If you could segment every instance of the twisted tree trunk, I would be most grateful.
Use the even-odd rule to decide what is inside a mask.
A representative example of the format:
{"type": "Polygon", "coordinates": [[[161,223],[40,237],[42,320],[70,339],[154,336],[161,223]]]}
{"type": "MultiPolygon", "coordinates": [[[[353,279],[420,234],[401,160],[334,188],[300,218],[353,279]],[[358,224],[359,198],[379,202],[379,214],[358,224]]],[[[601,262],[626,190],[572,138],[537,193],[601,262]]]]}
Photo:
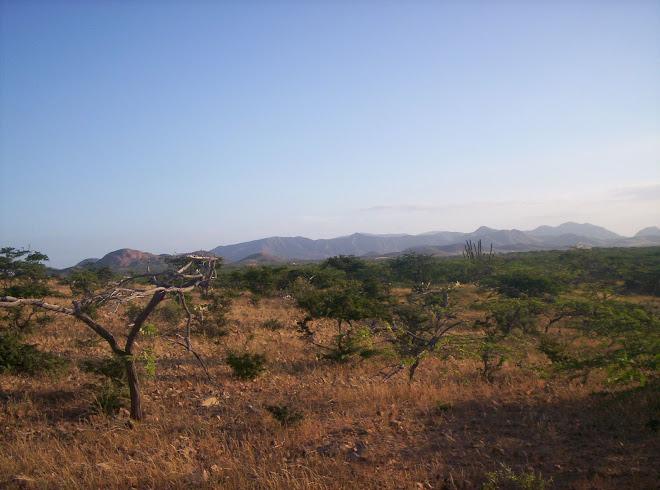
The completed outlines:
{"type": "Polygon", "coordinates": [[[129,356],[125,362],[126,375],[130,396],[130,415],[131,419],[140,422],[143,420],[142,402],[141,393],[139,387],[139,381],[135,361],[132,356],[129,356]]]}

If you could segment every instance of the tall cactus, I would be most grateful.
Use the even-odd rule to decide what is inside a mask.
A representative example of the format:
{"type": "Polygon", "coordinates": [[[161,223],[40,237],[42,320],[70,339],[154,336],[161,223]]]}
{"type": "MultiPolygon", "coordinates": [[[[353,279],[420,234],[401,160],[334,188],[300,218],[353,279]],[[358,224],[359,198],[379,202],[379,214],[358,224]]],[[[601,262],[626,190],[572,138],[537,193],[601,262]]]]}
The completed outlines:
{"type": "Polygon", "coordinates": [[[489,253],[482,250],[482,242],[480,238],[476,244],[470,240],[466,240],[466,244],[463,252],[463,256],[470,261],[480,261],[486,259],[492,259],[493,255],[493,246],[491,242],[489,253]]]}

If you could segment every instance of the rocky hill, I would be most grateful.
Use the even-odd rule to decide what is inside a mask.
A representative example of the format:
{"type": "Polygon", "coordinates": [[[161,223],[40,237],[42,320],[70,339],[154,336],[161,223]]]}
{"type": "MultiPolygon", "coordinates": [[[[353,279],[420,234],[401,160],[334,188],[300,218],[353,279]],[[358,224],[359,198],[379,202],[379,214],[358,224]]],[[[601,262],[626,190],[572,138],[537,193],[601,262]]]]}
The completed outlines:
{"type": "Polygon", "coordinates": [[[103,257],[92,263],[97,267],[109,266],[112,270],[119,271],[123,271],[146,272],[148,264],[152,272],[159,272],[167,269],[167,265],[164,258],[168,256],[162,256],[127,248],[114,251],[107,254],[103,257]]]}

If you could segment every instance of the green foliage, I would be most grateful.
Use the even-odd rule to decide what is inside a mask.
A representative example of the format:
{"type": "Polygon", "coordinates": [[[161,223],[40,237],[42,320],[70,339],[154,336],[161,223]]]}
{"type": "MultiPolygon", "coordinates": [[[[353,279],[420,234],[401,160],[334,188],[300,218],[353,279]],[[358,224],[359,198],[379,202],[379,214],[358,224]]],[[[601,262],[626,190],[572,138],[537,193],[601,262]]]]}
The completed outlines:
{"type": "Polygon", "coordinates": [[[600,341],[599,355],[591,356],[589,364],[605,368],[611,382],[638,382],[644,385],[648,374],[657,375],[660,368],[660,318],[652,311],[631,303],[607,301],[596,306],[577,328],[587,335],[600,341]]]}
{"type": "Polygon", "coordinates": [[[356,257],[340,255],[326,259],[321,266],[321,275],[326,274],[331,270],[340,271],[344,274],[341,278],[338,274],[336,279],[346,279],[350,281],[356,281],[360,282],[363,293],[375,300],[382,297],[387,294],[389,274],[385,268],[375,263],[370,263],[356,257]]]}
{"type": "Polygon", "coordinates": [[[423,291],[415,290],[407,296],[407,302],[396,304],[393,309],[393,322],[391,342],[395,351],[404,364],[409,366],[409,379],[412,380],[419,363],[424,356],[442,349],[446,356],[452,349],[452,341],[442,342],[453,329],[463,322],[457,318],[458,310],[450,305],[450,288],[423,291]]]}
{"type": "Polygon", "coordinates": [[[636,304],[618,300],[586,300],[582,299],[563,303],[564,313],[570,319],[562,326],[565,330],[572,333],[573,341],[567,340],[565,333],[563,344],[550,335],[541,335],[539,349],[551,360],[553,370],[578,376],[596,370],[605,371],[610,382],[627,384],[634,383],[644,385],[650,376],[658,376],[660,369],[660,319],[654,311],[636,304]]]}
{"type": "MultiPolygon", "coordinates": [[[[87,359],[82,364],[82,369],[87,372],[95,374],[104,377],[105,381],[113,383],[119,387],[125,388],[126,382],[126,362],[127,358],[114,356],[109,358],[99,358],[87,359]]],[[[156,357],[155,352],[151,349],[145,349],[138,358],[136,364],[140,367],[142,372],[149,380],[155,378],[156,362],[156,357]]]]}
{"type": "Polygon", "coordinates": [[[229,314],[231,310],[232,300],[232,296],[225,291],[223,294],[213,292],[203,295],[201,304],[192,307],[195,313],[195,316],[201,331],[206,336],[212,338],[218,338],[228,334],[226,327],[229,322],[229,314]]]}
{"type": "Polygon", "coordinates": [[[91,297],[97,290],[106,286],[115,276],[109,266],[105,266],[97,268],[92,264],[83,268],[74,270],[70,272],[66,280],[73,294],[84,297],[91,297]]]}
{"type": "Polygon", "coordinates": [[[257,377],[266,370],[267,356],[260,354],[255,354],[247,352],[239,353],[232,351],[228,351],[226,361],[232,370],[235,376],[242,379],[253,379],[257,377]]]}
{"type": "Polygon", "coordinates": [[[157,361],[155,351],[152,349],[145,349],[140,356],[141,363],[144,373],[148,379],[152,380],[155,378],[157,361]]]}
{"type": "Polygon", "coordinates": [[[285,405],[284,406],[278,405],[268,405],[264,408],[272,414],[275,419],[284,427],[287,427],[295,425],[300,422],[303,418],[303,414],[300,412],[294,410],[285,405]]]}
{"type": "Polygon", "coordinates": [[[493,383],[495,379],[495,374],[502,369],[509,353],[512,352],[510,348],[504,344],[505,335],[495,330],[486,330],[484,336],[478,344],[478,355],[482,363],[482,367],[479,370],[484,381],[489,383],[493,383]]]}
{"type": "Polygon", "coordinates": [[[127,406],[128,396],[126,387],[107,380],[99,386],[95,395],[93,408],[94,412],[109,415],[114,415],[118,413],[121,408],[125,408],[127,406]]]}
{"type": "Polygon", "coordinates": [[[407,253],[393,259],[389,262],[393,277],[397,281],[414,285],[429,284],[435,280],[435,266],[438,261],[433,257],[429,255],[424,255],[416,253],[407,253]]]}
{"type": "Polygon", "coordinates": [[[25,298],[37,298],[44,297],[52,293],[46,283],[48,276],[47,269],[41,262],[47,261],[48,257],[41,253],[28,250],[19,250],[12,247],[2,247],[0,251],[0,286],[2,290],[1,295],[25,298]]]}
{"type": "Polygon", "coordinates": [[[262,298],[272,295],[276,290],[276,278],[271,267],[264,266],[262,267],[247,267],[242,270],[232,272],[232,282],[235,288],[250,291],[253,302],[256,306],[262,298]]]}
{"type": "Polygon", "coordinates": [[[443,402],[439,400],[436,401],[435,409],[438,414],[443,414],[450,410],[453,407],[451,403],[443,402]]]}
{"type": "Polygon", "coordinates": [[[15,374],[23,374],[34,375],[42,373],[49,374],[59,374],[69,365],[69,361],[51,353],[40,351],[33,345],[23,343],[15,336],[10,334],[0,335],[0,373],[15,374]]]}
{"type": "Polygon", "coordinates": [[[150,323],[146,323],[141,327],[140,332],[147,337],[153,337],[157,335],[158,334],[158,330],[154,324],[150,323]]]}
{"type": "Polygon", "coordinates": [[[96,304],[91,302],[87,302],[80,305],[80,308],[82,312],[83,312],[93,319],[98,319],[99,315],[99,306],[96,304]]]}
{"type": "Polygon", "coordinates": [[[181,304],[178,300],[164,302],[154,311],[153,315],[156,322],[164,324],[170,328],[177,327],[181,321],[185,316],[185,312],[181,304]]]}
{"type": "Polygon", "coordinates": [[[480,369],[482,378],[489,383],[493,383],[495,379],[495,374],[503,368],[505,362],[518,351],[517,347],[524,343],[526,338],[538,336],[536,327],[541,313],[545,311],[545,303],[535,299],[523,299],[505,298],[497,300],[487,300],[482,306],[486,311],[485,318],[477,320],[474,325],[476,331],[483,333],[475,345],[475,353],[482,365],[480,369]]]}
{"type": "Polygon", "coordinates": [[[516,330],[526,334],[530,334],[535,333],[539,320],[539,316],[546,311],[546,302],[535,299],[504,298],[496,300],[489,300],[483,303],[487,313],[487,317],[486,321],[491,323],[497,330],[506,335],[516,330]]]}
{"type": "Polygon", "coordinates": [[[292,295],[296,300],[299,306],[306,311],[314,318],[327,318],[335,320],[340,324],[340,331],[342,322],[351,322],[365,319],[382,317],[385,313],[385,305],[380,301],[371,297],[365,293],[361,283],[354,280],[339,280],[324,288],[314,286],[311,282],[299,278],[293,286],[292,295]]]}
{"type": "Polygon", "coordinates": [[[93,373],[105,377],[107,380],[119,385],[124,385],[126,378],[126,373],[125,362],[123,358],[117,356],[109,358],[98,358],[88,359],[83,362],[82,367],[86,372],[93,373]]]}
{"type": "Polygon", "coordinates": [[[541,336],[541,339],[538,347],[541,352],[546,355],[553,364],[562,365],[567,365],[570,363],[574,363],[574,359],[567,353],[567,346],[563,344],[546,334],[541,336]]]}
{"type": "Polygon", "coordinates": [[[601,253],[599,250],[589,249],[587,250],[573,250],[564,253],[560,256],[563,266],[567,268],[573,275],[575,283],[582,284],[586,283],[595,285],[600,290],[613,287],[620,277],[619,271],[622,264],[622,257],[618,254],[615,256],[601,253]]]}
{"type": "Polygon", "coordinates": [[[312,336],[313,332],[307,327],[307,321],[314,319],[327,318],[337,321],[337,332],[332,346],[325,346],[328,351],[323,357],[341,362],[345,362],[356,354],[366,358],[375,354],[371,340],[370,330],[357,327],[354,322],[371,318],[382,318],[386,312],[385,304],[381,298],[374,298],[365,292],[360,281],[352,280],[337,280],[324,287],[313,286],[310,281],[299,277],[292,287],[292,294],[299,306],[307,312],[307,316],[301,327],[306,334],[312,336]]]}
{"type": "Polygon", "coordinates": [[[98,358],[88,359],[83,362],[82,367],[84,371],[95,374],[104,378],[96,387],[96,392],[93,405],[95,413],[101,413],[107,415],[115,415],[121,408],[126,407],[129,397],[126,382],[126,370],[124,357],[115,357],[106,358],[98,358]]]}
{"type": "Polygon", "coordinates": [[[367,328],[352,328],[342,333],[338,334],[334,337],[334,343],[323,356],[323,358],[342,363],[347,362],[357,355],[365,359],[373,357],[381,351],[374,348],[373,344],[371,331],[367,328]]]}
{"type": "Polygon", "coordinates": [[[495,288],[504,296],[511,298],[541,297],[558,294],[561,290],[560,285],[557,279],[544,273],[537,269],[526,267],[519,267],[515,269],[502,271],[496,273],[482,281],[483,285],[495,288]]]}
{"type": "Polygon", "coordinates": [[[516,472],[503,464],[503,469],[498,471],[490,472],[485,472],[488,480],[483,486],[483,490],[495,490],[505,488],[511,488],[527,490],[543,490],[552,484],[552,478],[547,479],[543,478],[541,474],[536,475],[533,471],[525,472],[516,472]]]}
{"type": "Polygon", "coordinates": [[[53,291],[47,287],[45,283],[30,280],[19,284],[15,284],[10,286],[5,289],[5,294],[9,296],[24,298],[42,298],[53,294],[53,291]]]}
{"type": "Polygon", "coordinates": [[[355,276],[366,270],[367,266],[365,261],[354,256],[340,255],[326,259],[322,264],[322,268],[332,267],[333,268],[344,271],[347,275],[351,275],[355,276]]]}
{"type": "MultiPolygon", "coordinates": [[[[129,302],[124,305],[122,313],[123,318],[128,322],[131,323],[134,321],[141,312],[143,308],[138,304],[129,302]]],[[[161,307],[165,305],[161,305],[161,307]]]]}
{"type": "Polygon", "coordinates": [[[22,307],[17,307],[5,308],[5,315],[0,318],[0,331],[17,336],[21,336],[32,333],[38,328],[42,327],[52,322],[53,318],[35,306],[28,306],[22,307]]]}

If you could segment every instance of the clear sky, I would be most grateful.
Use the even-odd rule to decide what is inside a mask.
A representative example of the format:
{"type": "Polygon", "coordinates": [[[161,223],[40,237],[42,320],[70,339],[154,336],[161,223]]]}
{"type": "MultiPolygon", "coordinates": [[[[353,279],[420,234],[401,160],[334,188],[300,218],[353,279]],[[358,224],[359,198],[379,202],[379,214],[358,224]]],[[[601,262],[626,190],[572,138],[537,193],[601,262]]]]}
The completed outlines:
{"type": "Polygon", "coordinates": [[[645,226],[660,225],[660,1],[599,0],[595,1],[296,1],[292,0],[232,1],[0,1],[0,245],[37,249],[49,255],[53,266],[63,267],[125,247],[158,253],[182,252],[278,235],[327,238],[354,233],[421,233],[435,230],[472,231],[478,227],[530,229],[569,221],[590,222],[629,236],[645,226]]]}

